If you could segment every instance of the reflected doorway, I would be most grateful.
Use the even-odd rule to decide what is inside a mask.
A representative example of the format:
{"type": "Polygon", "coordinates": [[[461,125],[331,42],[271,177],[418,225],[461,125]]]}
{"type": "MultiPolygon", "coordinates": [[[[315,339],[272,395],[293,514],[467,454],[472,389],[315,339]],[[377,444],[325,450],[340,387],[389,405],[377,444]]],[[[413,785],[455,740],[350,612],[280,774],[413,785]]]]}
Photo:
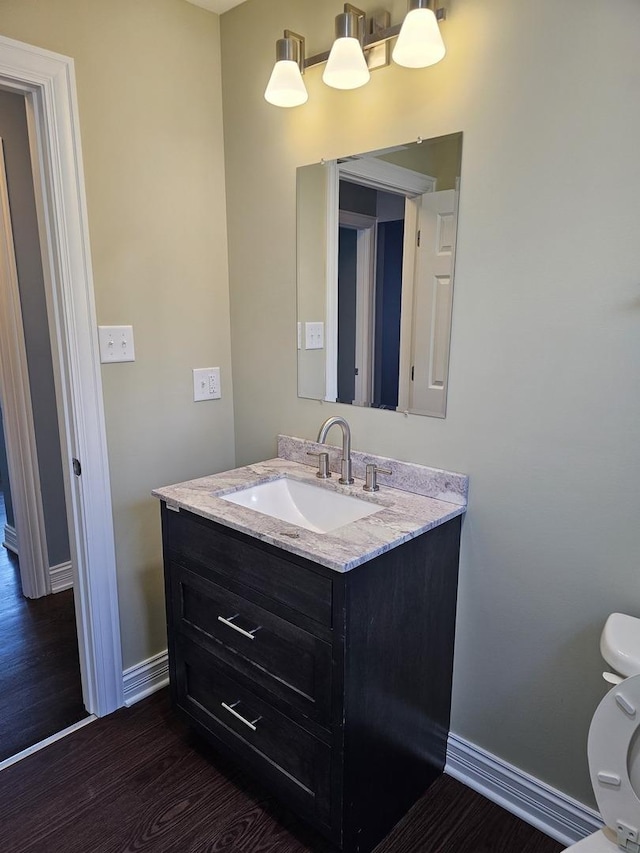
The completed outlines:
{"type": "Polygon", "coordinates": [[[339,198],[338,277],[338,321],[337,402],[394,410],[398,407],[405,216],[405,196],[341,180],[339,198]]]}

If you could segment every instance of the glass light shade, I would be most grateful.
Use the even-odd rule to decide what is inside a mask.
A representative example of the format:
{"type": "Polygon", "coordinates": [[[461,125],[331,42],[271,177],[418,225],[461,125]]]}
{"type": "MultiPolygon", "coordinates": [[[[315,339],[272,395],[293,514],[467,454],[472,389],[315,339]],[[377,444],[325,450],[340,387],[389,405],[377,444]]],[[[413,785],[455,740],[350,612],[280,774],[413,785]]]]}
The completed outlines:
{"type": "Polygon", "coordinates": [[[331,87],[344,90],[357,88],[366,84],[370,78],[370,73],[359,40],[351,37],[342,37],[336,39],[333,44],[330,53],[322,78],[325,84],[331,87]]]}
{"type": "Polygon", "coordinates": [[[433,11],[427,8],[417,8],[408,12],[405,18],[392,55],[393,61],[402,66],[412,68],[420,68],[432,65],[440,61],[445,55],[446,49],[442,39],[436,17],[433,11]]]}
{"type": "Polygon", "coordinates": [[[308,99],[308,94],[297,62],[290,60],[281,60],[276,62],[265,91],[264,96],[267,101],[275,106],[289,108],[304,104],[308,99]]]}

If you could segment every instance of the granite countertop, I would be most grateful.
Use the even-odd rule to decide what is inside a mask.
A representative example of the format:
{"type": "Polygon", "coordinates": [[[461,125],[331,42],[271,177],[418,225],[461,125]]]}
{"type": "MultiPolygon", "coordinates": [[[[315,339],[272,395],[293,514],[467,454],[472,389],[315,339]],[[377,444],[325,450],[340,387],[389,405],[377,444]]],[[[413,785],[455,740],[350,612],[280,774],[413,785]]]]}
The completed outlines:
{"type": "MultiPolygon", "coordinates": [[[[316,468],[282,456],[294,456],[312,443],[286,437],[287,447],[279,441],[280,457],[221,473],[154,490],[152,494],[174,508],[184,509],[339,572],[345,572],[465,512],[466,508],[466,479],[461,475],[449,475],[462,480],[457,494],[446,493],[459,502],[454,502],[382,485],[379,492],[368,494],[362,490],[363,481],[358,479],[350,486],[339,485],[336,478],[322,481],[315,477],[316,468]],[[362,499],[380,506],[380,511],[327,533],[317,533],[227,501],[220,497],[256,484],[286,477],[362,499]]],[[[412,466],[440,476],[448,473],[420,466],[412,466]]]]}

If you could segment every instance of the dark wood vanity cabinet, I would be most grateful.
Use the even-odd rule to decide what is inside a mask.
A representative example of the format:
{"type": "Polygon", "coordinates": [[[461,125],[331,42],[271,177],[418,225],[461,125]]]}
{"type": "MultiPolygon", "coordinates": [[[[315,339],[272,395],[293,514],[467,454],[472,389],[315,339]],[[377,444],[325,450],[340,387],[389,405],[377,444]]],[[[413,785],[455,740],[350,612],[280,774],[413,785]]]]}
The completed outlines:
{"type": "Polygon", "coordinates": [[[458,517],[346,573],[336,572],[185,511],[174,512],[162,504],[171,694],[175,709],[222,753],[234,757],[302,817],[346,851],[369,851],[379,842],[443,770],[449,724],[460,528],[458,517]]]}

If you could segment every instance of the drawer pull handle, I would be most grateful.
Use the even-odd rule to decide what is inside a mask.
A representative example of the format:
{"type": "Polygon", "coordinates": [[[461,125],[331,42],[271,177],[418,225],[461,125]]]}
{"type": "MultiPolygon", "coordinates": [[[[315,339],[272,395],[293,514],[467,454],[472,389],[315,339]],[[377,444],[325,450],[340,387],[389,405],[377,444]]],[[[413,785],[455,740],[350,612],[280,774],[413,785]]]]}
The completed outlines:
{"type": "Polygon", "coordinates": [[[240,700],[238,700],[230,705],[224,702],[221,703],[222,707],[253,731],[257,730],[256,724],[263,718],[260,716],[252,721],[248,720],[236,711],[235,707],[240,704],[240,700]]]}
{"type": "Polygon", "coordinates": [[[251,640],[254,640],[256,632],[260,630],[261,626],[257,627],[251,631],[247,631],[235,624],[233,620],[237,618],[239,614],[235,614],[234,616],[227,618],[218,615],[218,621],[231,628],[251,640]]]}

